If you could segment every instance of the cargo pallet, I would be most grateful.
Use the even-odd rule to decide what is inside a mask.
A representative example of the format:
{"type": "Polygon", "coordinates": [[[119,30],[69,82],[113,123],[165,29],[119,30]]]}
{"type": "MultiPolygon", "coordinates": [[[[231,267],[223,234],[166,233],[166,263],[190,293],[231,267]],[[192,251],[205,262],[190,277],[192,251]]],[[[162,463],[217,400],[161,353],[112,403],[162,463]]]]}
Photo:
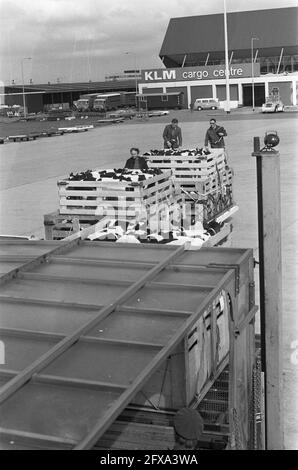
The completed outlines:
{"type": "MultiPolygon", "coordinates": [[[[203,248],[198,251],[186,251],[184,247],[116,244],[110,245],[104,242],[87,242],[78,239],[59,241],[0,241],[0,293],[1,339],[6,347],[6,362],[0,366],[0,413],[1,417],[0,444],[2,449],[91,449],[100,442],[109,430],[133,408],[138,411],[153,409],[164,416],[169,409],[173,413],[184,407],[199,409],[205,416],[205,425],[212,423],[227,434],[231,445],[247,449],[253,447],[256,416],[251,415],[251,403],[253,392],[253,370],[255,359],[254,318],[257,308],[254,303],[253,276],[254,264],[253,251],[245,249],[203,248]],[[217,379],[229,365],[228,391],[228,420],[225,419],[227,384],[217,379]],[[220,383],[218,396],[214,386],[220,383]]],[[[117,425],[117,432],[125,439],[126,427],[117,425]]],[[[160,436],[161,447],[168,449],[169,440],[160,436]]],[[[143,445],[148,441],[145,432],[143,445]]],[[[134,448],[130,442],[125,448],[134,448]]]]}
{"type": "MultiPolygon", "coordinates": [[[[57,210],[49,214],[44,215],[44,231],[46,240],[61,240],[77,234],[79,238],[81,232],[90,227],[90,235],[92,232],[92,226],[96,226],[97,232],[101,228],[105,228],[110,218],[108,217],[88,215],[83,215],[75,214],[71,216],[60,214],[58,210],[57,210]]],[[[212,236],[204,244],[205,247],[214,246],[228,245],[233,229],[231,219],[229,216],[223,225],[220,231],[212,236]]],[[[108,234],[105,239],[107,241],[114,241],[114,237],[111,239],[108,234]]],[[[160,223],[159,227],[162,227],[162,223],[160,223]]],[[[176,215],[174,210],[173,217],[176,215]]]]}

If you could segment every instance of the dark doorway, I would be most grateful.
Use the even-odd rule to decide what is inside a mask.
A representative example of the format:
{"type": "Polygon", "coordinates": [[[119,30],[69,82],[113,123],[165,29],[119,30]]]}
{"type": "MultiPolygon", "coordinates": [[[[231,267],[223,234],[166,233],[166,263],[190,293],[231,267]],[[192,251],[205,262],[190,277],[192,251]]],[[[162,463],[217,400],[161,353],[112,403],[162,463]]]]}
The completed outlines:
{"type": "MultiPolygon", "coordinates": [[[[262,106],[263,103],[265,103],[265,85],[263,84],[254,84],[255,100],[255,106],[262,106]]],[[[252,106],[252,84],[244,84],[243,87],[243,106],[252,106]]]]}

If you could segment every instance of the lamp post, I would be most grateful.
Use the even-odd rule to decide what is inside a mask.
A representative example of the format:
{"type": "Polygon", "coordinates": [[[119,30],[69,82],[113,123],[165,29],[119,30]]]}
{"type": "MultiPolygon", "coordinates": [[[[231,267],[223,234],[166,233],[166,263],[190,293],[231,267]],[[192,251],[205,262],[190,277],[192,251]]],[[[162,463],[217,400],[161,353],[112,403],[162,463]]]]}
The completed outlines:
{"type": "Polygon", "coordinates": [[[227,22],[227,15],[226,4],[226,0],[224,0],[224,30],[225,50],[225,66],[226,86],[226,111],[229,115],[230,111],[230,97],[229,78],[229,68],[228,47],[228,43],[227,22]]]}
{"type": "Polygon", "coordinates": [[[253,42],[254,40],[258,40],[260,38],[252,37],[251,40],[251,67],[252,85],[252,109],[254,112],[255,108],[255,98],[254,81],[254,63],[253,46],[253,42]]]}
{"type": "Polygon", "coordinates": [[[24,57],[26,58],[22,58],[21,63],[22,82],[22,87],[23,103],[24,113],[24,117],[25,119],[27,114],[26,111],[25,92],[24,89],[24,79],[23,62],[26,60],[30,60],[33,58],[29,57],[24,57]]]}

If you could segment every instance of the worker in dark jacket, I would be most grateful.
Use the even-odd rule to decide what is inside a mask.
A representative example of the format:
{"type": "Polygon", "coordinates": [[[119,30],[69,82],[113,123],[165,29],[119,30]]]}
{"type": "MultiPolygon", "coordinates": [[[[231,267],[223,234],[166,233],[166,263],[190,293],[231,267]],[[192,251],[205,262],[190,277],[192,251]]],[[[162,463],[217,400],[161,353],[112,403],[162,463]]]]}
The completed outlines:
{"type": "Polygon", "coordinates": [[[130,169],[137,169],[145,171],[149,169],[148,168],[147,162],[145,158],[139,155],[139,149],[137,148],[131,148],[130,151],[131,157],[126,161],[125,168],[130,169]]]}
{"type": "Polygon", "coordinates": [[[211,148],[223,148],[226,146],[225,145],[223,137],[228,135],[227,134],[226,130],[222,127],[217,125],[216,122],[216,118],[215,120],[214,118],[210,120],[210,126],[206,133],[205,140],[205,147],[207,147],[209,142],[211,148]]]}
{"type": "Polygon", "coordinates": [[[178,125],[178,121],[175,117],[168,126],[166,126],[163,132],[164,146],[164,148],[169,148],[175,149],[182,146],[182,134],[181,129],[178,125]]]}

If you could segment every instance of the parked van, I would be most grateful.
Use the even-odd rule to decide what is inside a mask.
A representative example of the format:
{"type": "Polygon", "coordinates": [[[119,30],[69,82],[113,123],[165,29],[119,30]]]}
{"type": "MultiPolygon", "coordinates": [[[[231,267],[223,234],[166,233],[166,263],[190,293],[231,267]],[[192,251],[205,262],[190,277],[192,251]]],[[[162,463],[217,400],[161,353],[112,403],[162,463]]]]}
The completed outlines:
{"type": "Polygon", "coordinates": [[[212,109],[212,110],[220,108],[219,107],[219,105],[218,100],[216,100],[212,98],[203,98],[201,99],[197,99],[195,100],[193,109],[196,110],[200,111],[206,109],[212,109]]]}

